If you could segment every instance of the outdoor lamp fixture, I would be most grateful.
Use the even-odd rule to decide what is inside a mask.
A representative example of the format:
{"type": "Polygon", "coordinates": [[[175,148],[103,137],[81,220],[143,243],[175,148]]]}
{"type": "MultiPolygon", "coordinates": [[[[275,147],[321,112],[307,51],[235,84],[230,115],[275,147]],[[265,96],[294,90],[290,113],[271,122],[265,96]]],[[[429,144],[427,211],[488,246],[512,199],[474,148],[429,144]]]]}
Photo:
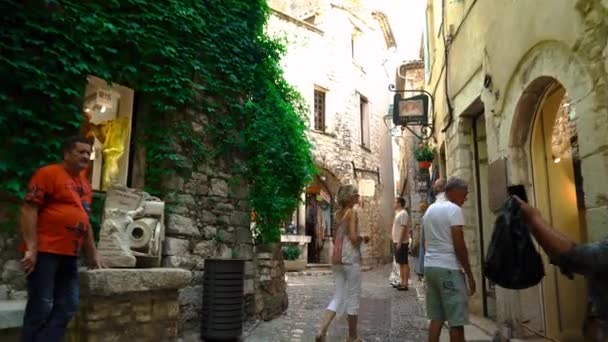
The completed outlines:
{"type": "Polygon", "coordinates": [[[390,123],[391,115],[384,116],[385,122],[392,136],[400,136],[403,130],[407,129],[416,137],[423,140],[427,140],[433,137],[434,130],[434,126],[433,122],[429,123],[429,114],[430,110],[434,110],[434,98],[430,92],[423,90],[397,90],[396,85],[390,84],[389,90],[395,93],[392,108],[392,122],[395,126],[391,128],[390,123]],[[415,95],[411,97],[403,98],[402,93],[410,93],[415,95]],[[413,128],[419,126],[419,133],[413,128]],[[402,128],[399,130],[399,125],[402,128]],[[429,101],[431,106],[429,107],[429,101]]]}

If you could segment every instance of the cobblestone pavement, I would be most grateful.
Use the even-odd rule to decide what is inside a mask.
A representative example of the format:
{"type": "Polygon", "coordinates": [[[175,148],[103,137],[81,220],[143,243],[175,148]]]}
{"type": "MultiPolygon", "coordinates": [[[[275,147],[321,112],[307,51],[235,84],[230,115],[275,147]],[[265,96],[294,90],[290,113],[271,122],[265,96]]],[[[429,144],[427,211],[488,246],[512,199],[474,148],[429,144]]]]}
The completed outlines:
{"type": "MultiPolygon", "coordinates": [[[[393,341],[424,341],[426,336],[426,321],[424,315],[421,291],[421,284],[414,279],[408,291],[399,292],[389,285],[388,278],[390,271],[390,265],[378,267],[363,273],[363,292],[360,309],[360,318],[359,327],[361,338],[368,342],[373,341],[380,341],[384,342],[393,341]]],[[[262,322],[246,336],[245,342],[303,342],[314,341],[314,337],[320,324],[322,313],[333,295],[334,287],[332,276],[324,275],[322,276],[304,276],[288,278],[289,308],[285,314],[269,322],[262,322]]],[[[341,318],[336,317],[328,334],[328,341],[345,341],[347,336],[347,326],[345,317],[341,318]]]]}

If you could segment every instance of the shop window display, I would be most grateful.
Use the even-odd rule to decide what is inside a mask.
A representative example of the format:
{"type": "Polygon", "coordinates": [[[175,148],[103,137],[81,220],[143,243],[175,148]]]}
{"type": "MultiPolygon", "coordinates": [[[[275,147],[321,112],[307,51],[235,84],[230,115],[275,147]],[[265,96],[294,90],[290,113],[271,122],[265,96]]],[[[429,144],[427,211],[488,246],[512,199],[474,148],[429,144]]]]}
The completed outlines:
{"type": "Polygon", "coordinates": [[[84,118],[83,131],[84,135],[94,140],[93,148],[91,156],[92,163],[87,171],[88,176],[94,190],[106,191],[113,184],[126,185],[129,163],[129,148],[130,144],[133,103],[133,90],[117,84],[110,84],[99,78],[89,75],[83,106],[83,114],[84,118]]]}

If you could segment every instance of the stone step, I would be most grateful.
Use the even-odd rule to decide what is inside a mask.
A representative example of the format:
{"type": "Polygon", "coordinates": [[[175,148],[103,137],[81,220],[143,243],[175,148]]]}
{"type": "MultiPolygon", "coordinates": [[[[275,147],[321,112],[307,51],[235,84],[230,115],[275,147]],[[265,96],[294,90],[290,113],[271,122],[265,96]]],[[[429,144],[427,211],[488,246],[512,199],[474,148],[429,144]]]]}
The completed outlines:
{"type": "Polygon", "coordinates": [[[18,328],[22,326],[23,318],[24,313],[27,300],[6,300],[4,301],[0,301],[0,330],[18,328]]]}
{"type": "MultiPolygon", "coordinates": [[[[468,342],[491,342],[493,339],[493,337],[489,335],[478,327],[474,325],[465,325],[465,337],[468,342]]],[[[445,342],[449,341],[449,336],[448,329],[444,328],[441,335],[440,340],[441,342],[445,342]]]]}

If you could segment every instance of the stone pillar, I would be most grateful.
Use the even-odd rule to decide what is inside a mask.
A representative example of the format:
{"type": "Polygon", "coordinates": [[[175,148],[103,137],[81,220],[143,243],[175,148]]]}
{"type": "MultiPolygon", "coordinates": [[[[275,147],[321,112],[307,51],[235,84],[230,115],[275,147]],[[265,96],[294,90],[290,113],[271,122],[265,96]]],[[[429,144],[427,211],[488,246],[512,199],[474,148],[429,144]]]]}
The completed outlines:
{"type": "Polygon", "coordinates": [[[265,246],[257,246],[258,272],[258,279],[256,291],[256,311],[260,318],[264,320],[270,320],[282,314],[288,308],[288,299],[286,291],[285,272],[284,264],[282,258],[281,245],[277,243],[265,246]]]}
{"type": "MultiPolygon", "coordinates": [[[[449,131],[447,144],[448,166],[448,176],[461,178],[469,184],[469,194],[468,199],[462,207],[465,224],[464,228],[465,240],[469,255],[470,265],[477,284],[482,284],[481,277],[481,251],[479,247],[477,217],[477,209],[475,200],[477,196],[475,184],[473,154],[473,149],[472,122],[469,118],[458,117],[449,131]]],[[[483,309],[481,291],[477,291],[474,296],[471,297],[469,301],[471,312],[475,314],[480,314],[483,309]]]]}
{"type": "Polygon", "coordinates": [[[70,330],[66,342],[95,341],[138,342],[176,341],[178,334],[178,317],[179,313],[178,290],[191,282],[191,272],[181,269],[159,268],[150,269],[116,269],[88,270],[80,273],[80,311],[70,326],[70,330]]]}

